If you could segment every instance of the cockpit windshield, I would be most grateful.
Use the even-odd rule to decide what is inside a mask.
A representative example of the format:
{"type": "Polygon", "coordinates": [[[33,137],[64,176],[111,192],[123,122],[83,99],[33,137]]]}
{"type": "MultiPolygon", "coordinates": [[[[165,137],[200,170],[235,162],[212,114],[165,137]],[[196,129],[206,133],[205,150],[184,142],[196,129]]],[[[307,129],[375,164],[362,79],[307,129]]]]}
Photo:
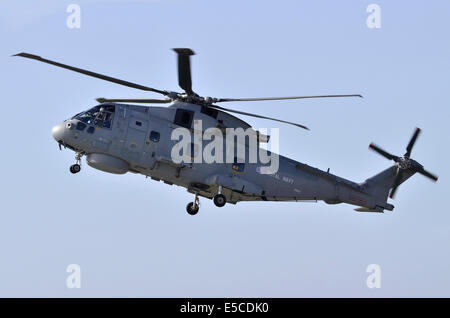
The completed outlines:
{"type": "Polygon", "coordinates": [[[115,105],[107,105],[101,104],[78,114],[72,118],[77,119],[89,125],[92,125],[98,127],[111,128],[115,110],[115,105]]]}

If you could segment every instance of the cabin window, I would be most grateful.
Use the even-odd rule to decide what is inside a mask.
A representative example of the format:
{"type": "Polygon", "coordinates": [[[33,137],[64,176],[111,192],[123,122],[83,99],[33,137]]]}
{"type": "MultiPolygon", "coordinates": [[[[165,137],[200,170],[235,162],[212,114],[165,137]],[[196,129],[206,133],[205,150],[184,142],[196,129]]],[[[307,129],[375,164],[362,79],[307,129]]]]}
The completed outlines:
{"type": "Polygon", "coordinates": [[[156,131],[151,131],[150,133],[150,137],[149,139],[154,142],[159,142],[160,138],[160,133],[156,131]]]}
{"type": "Polygon", "coordinates": [[[238,173],[243,173],[245,167],[245,163],[239,163],[237,159],[237,157],[235,157],[232,166],[232,171],[238,173]]]}
{"type": "Polygon", "coordinates": [[[140,126],[142,126],[142,122],[138,121],[135,122],[136,126],[142,127],[140,126]]]}
{"type": "Polygon", "coordinates": [[[192,121],[194,113],[195,112],[187,110],[181,109],[177,109],[176,112],[174,120],[174,124],[187,128],[191,128],[192,121]]]}

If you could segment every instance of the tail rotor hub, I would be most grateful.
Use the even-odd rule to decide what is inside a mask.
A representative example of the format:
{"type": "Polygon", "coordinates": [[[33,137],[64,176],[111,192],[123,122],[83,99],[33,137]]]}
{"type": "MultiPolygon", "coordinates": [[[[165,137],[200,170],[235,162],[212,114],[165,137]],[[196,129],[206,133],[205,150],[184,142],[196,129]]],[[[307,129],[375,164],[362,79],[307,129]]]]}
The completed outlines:
{"type": "Polygon", "coordinates": [[[411,168],[413,161],[412,163],[412,159],[405,157],[401,157],[397,162],[400,169],[406,170],[411,168]]]}

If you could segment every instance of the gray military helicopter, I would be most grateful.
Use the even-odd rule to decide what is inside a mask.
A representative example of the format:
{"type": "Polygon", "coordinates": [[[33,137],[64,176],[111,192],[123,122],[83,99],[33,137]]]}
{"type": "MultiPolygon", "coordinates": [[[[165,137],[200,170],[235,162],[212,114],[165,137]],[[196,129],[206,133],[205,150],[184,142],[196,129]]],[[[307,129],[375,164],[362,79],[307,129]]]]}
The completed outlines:
{"type": "MultiPolygon", "coordinates": [[[[186,48],[174,49],[178,57],[178,82],[184,93],[155,89],[60,63],[26,53],[13,55],[35,60],[125,86],[164,95],[166,99],[116,99],[98,98],[99,105],[82,112],[52,128],[52,135],[59,145],[74,151],[76,163],[70,166],[70,172],[75,174],[81,170],[81,160],[83,156],[91,167],[114,174],[139,173],[170,185],[174,184],[185,188],[194,195],[194,201],[187,204],[186,211],[193,216],[199,211],[199,196],[213,199],[216,206],[223,207],[227,202],[234,204],[240,201],[323,201],[329,204],[345,203],[357,206],[356,211],[365,212],[377,212],[392,211],[394,206],[387,202],[389,195],[392,199],[398,187],[417,172],[435,181],[439,178],[425,170],[421,164],[409,157],[420,131],[417,127],[406,148],[406,152],[402,157],[394,156],[372,143],[370,148],[386,158],[394,161],[394,165],[361,183],[356,183],[283,156],[279,156],[279,170],[271,174],[260,174],[260,164],[242,162],[239,158],[230,163],[216,163],[174,162],[171,157],[171,150],[176,142],[171,137],[172,130],[183,127],[194,133],[194,121],[202,120],[203,128],[214,127],[221,129],[234,128],[253,129],[248,123],[230,114],[235,113],[290,124],[305,129],[309,128],[296,123],[226,108],[216,105],[223,102],[257,101],[341,97],[363,97],[359,95],[334,95],[257,98],[223,98],[201,97],[192,90],[190,58],[195,52],[186,48]],[[172,104],[168,107],[140,106],[134,103],[155,104],[172,104]]],[[[258,143],[267,143],[270,137],[257,132],[258,143]]]]}

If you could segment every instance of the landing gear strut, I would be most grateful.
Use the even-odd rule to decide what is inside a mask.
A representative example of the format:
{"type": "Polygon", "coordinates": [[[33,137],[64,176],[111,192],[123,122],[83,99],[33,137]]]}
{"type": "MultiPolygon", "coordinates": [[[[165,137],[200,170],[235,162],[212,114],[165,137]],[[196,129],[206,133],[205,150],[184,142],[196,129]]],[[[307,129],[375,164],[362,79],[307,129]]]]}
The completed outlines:
{"type": "Polygon", "coordinates": [[[223,207],[226,203],[226,198],[222,193],[222,186],[219,186],[218,192],[219,193],[215,195],[213,199],[214,204],[218,207],[223,207]]]}
{"type": "Polygon", "coordinates": [[[186,211],[191,215],[195,215],[198,213],[199,209],[199,201],[197,193],[195,193],[194,200],[193,202],[188,203],[186,207],[186,211]]]}
{"type": "Polygon", "coordinates": [[[81,168],[81,162],[82,154],[80,153],[76,153],[75,157],[76,163],[70,166],[70,171],[72,174],[76,174],[76,173],[80,172],[81,168]]]}

